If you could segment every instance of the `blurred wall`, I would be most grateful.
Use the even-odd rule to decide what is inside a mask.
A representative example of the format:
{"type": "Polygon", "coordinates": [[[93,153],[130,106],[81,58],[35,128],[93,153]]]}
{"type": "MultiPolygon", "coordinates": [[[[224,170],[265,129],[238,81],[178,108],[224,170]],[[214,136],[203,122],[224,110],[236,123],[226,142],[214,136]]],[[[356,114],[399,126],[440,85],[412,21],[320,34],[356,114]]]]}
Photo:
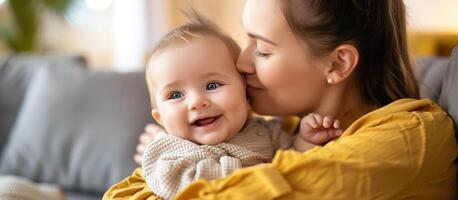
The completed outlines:
{"type": "MultiPolygon", "coordinates": [[[[241,17],[245,0],[138,0],[134,1],[118,0],[76,0],[77,2],[73,9],[62,19],[48,13],[43,13],[41,27],[40,42],[44,50],[51,53],[80,54],[86,56],[92,68],[126,71],[141,70],[149,57],[149,53],[158,40],[168,31],[186,22],[182,10],[193,8],[218,24],[222,29],[236,40],[243,47],[245,38],[241,23],[241,17]],[[89,3],[93,5],[103,2],[106,6],[95,9],[88,7],[89,3]],[[138,6],[125,6],[136,2],[138,6]]],[[[408,16],[409,44],[415,55],[447,55],[452,47],[458,44],[458,0],[405,0],[408,16]]],[[[6,2],[0,5],[0,23],[10,20],[6,2]]],[[[0,42],[0,54],[7,52],[5,45],[0,42]]]]}
{"type": "Polygon", "coordinates": [[[413,32],[435,32],[458,33],[458,1],[456,0],[404,0],[408,14],[409,29],[413,32]]]}
{"type": "Polygon", "coordinates": [[[186,22],[186,18],[181,11],[191,8],[191,7],[218,24],[221,28],[224,31],[236,40],[240,44],[244,44],[244,34],[243,30],[241,26],[241,18],[244,4],[245,0],[218,0],[214,1],[206,0],[171,0],[169,6],[170,28],[178,26],[186,22]]]}
{"type": "Polygon", "coordinates": [[[404,0],[408,14],[409,40],[409,45],[411,50],[414,55],[427,56],[448,56],[454,47],[458,45],[458,0],[437,0],[433,1],[429,0],[404,0]]]}

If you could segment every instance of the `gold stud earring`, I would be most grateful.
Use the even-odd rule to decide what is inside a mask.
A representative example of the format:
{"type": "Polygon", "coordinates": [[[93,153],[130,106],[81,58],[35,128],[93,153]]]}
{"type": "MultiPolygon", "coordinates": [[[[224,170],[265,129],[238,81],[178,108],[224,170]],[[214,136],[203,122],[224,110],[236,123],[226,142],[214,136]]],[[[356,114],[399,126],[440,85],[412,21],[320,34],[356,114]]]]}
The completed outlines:
{"type": "Polygon", "coordinates": [[[334,80],[330,78],[328,78],[327,81],[328,84],[334,84],[334,80]]]}

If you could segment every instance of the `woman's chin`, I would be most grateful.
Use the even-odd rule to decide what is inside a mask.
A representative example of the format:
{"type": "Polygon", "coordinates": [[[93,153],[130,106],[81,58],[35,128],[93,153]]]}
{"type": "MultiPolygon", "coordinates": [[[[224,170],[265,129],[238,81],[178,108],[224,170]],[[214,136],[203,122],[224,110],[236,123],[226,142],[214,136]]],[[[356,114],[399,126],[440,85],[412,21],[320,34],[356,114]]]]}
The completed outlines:
{"type": "Polygon", "coordinates": [[[260,115],[282,116],[290,116],[298,114],[296,113],[289,112],[289,110],[284,108],[288,105],[278,105],[278,103],[274,102],[260,100],[258,101],[253,100],[255,101],[252,101],[250,106],[251,106],[253,112],[260,115]]]}
{"type": "Polygon", "coordinates": [[[251,103],[251,107],[253,111],[257,114],[262,115],[277,115],[277,112],[273,108],[278,106],[272,106],[272,104],[271,103],[269,107],[269,103],[265,102],[260,102],[252,101],[251,103]]]}

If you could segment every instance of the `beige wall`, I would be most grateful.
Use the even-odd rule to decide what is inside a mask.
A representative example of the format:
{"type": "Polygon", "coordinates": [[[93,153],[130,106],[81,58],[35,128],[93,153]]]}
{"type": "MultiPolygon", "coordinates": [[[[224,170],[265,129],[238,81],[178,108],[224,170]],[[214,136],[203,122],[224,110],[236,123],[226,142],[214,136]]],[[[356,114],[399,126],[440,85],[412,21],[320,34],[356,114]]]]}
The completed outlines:
{"type": "Polygon", "coordinates": [[[170,0],[169,3],[169,11],[168,13],[170,21],[169,22],[169,29],[180,25],[186,22],[186,17],[182,14],[181,10],[185,10],[191,8],[191,7],[218,24],[220,28],[236,40],[239,44],[243,44],[244,40],[244,33],[241,26],[241,17],[244,4],[245,0],[170,0]]]}
{"type": "MultiPolygon", "coordinates": [[[[45,15],[40,38],[40,41],[46,50],[53,51],[60,53],[74,53],[81,54],[87,57],[91,66],[99,68],[111,68],[113,65],[113,31],[112,29],[113,19],[111,15],[112,11],[109,9],[105,11],[91,14],[91,18],[78,25],[68,23],[63,19],[56,19],[45,15]]],[[[436,1],[426,0],[405,0],[409,14],[409,29],[411,33],[410,43],[414,53],[422,55],[429,55],[436,54],[437,49],[449,49],[450,46],[456,45],[458,36],[458,17],[457,13],[454,9],[458,5],[457,0],[440,0],[436,1]],[[443,43],[449,46],[444,47],[443,43]]],[[[147,48],[149,50],[154,42],[157,41],[160,35],[186,22],[186,18],[181,11],[192,7],[219,25],[221,29],[231,36],[243,47],[245,40],[244,32],[241,26],[241,17],[245,0],[144,0],[147,1],[157,1],[160,6],[155,5],[148,8],[148,13],[158,13],[158,10],[165,14],[157,14],[163,16],[155,19],[162,23],[159,28],[155,25],[149,24],[150,28],[156,30],[161,29],[156,35],[150,35],[148,39],[150,43],[147,48]]],[[[9,20],[9,14],[4,3],[0,8],[0,22],[5,22],[9,20]]],[[[6,52],[4,43],[0,42],[0,54],[6,52]]],[[[148,54],[148,50],[145,54],[145,61],[147,60],[148,54]]]]}
{"type": "Polygon", "coordinates": [[[413,32],[453,33],[456,34],[458,33],[458,1],[456,0],[404,0],[408,14],[408,19],[409,29],[413,32]]]}

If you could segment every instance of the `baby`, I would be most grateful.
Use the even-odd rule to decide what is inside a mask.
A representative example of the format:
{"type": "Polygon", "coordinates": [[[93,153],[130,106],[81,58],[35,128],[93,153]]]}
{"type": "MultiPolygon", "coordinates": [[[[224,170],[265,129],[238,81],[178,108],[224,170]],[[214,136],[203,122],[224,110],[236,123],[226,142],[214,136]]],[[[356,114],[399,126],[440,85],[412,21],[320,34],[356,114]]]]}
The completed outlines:
{"type": "MultiPolygon", "coordinates": [[[[189,23],[175,29],[165,36],[156,47],[145,70],[146,80],[152,105],[151,113],[154,119],[164,127],[167,133],[160,132],[154,136],[154,140],[147,146],[143,155],[142,166],[142,171],[147,183],[155,194],[166,199],[172,198],[182,189],[190,183],[199,179],[218,179],[227,176],[239,168],[270,162],[276,150],[294,148],[305,152],[308,139],[316,144],[334,138],[317,139],[317,130],[325,120],[317,120],[314,116],[302,119],[302,124],[308,127],[302,136],[296,138],[293,147],[293,137],[281,129],[281,123],[278,119],[268,121],[261,118],[249,117],[249,106],[246,95],[244,78],[238,72],[235,65],[240,49],[234,41],[219,31],[216,26],[196,14],[189,23]]],[[[337,134],[338,123],[330,120],[332,131],[328,131],[337,134]]]]}

